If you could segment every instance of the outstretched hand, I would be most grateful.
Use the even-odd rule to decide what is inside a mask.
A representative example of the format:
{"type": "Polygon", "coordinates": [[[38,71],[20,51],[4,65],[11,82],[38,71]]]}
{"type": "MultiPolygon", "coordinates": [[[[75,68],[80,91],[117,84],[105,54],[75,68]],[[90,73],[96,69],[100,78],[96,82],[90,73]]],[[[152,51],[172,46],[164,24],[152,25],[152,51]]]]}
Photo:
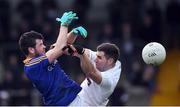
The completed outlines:
{"type": "Polygon", "coordinates": [[[73,29],[72,31],[75,35],[79,35],[83,37],[84,38],[88,37],[87,36],[87,32],[86,29],[81,26],[78,27],[73,29]]]}
{"type": "Polygon", "coordinates": [[[78,19],[78,16],[77,18],[76,13],[74,13],[71,11],[69,12],[65,12],[62,16],[61,18],[56,18],[56,21],[61,22],[61,25],[64,26],[68,26],[72,21],[73,20],[78,19]]]}

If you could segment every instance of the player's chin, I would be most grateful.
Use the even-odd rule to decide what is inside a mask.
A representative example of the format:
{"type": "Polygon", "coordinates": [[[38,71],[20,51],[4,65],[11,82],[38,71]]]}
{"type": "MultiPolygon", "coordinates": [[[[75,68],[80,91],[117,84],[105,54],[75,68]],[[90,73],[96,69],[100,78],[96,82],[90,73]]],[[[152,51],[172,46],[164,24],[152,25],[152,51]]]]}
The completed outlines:
{"type": "Polygon", "coordinates": [[[39,54],[41,55],[45,55],[45,51],[44,51],[39,54]]]}
{"type": "Polygon", "coordinates": [[[100,67],[96,64],[96,70],[97,68],[100,72],[101,71],[100,67]]]}
{"type": "Polygon", "coordinates": [[[44,50],[43,54],[45,55],[46,52],[44,50]]]}
{"type": "Polygon", "coordinates": [[[44,49],[42,53],[45,54],[46,52],[44,49]]]}

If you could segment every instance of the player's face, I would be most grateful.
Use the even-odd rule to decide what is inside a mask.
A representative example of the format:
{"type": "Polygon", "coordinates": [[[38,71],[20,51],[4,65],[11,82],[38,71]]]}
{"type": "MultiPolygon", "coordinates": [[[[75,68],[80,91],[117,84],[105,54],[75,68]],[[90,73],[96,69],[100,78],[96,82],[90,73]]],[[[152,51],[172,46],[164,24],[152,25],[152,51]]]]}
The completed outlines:
{"type": "Polygon", "coordinates": [[[108,65],[108,60],[105,56],[105,53],[102,51],[97,51],[96,56],[97,54],[96,60],[95,58],[96,68],[100,71],[104,71],[108,68],[109,64],[108,65]]]}
{"type": "Polygon", "coordinates": [[[36,39],[36,43],[35,50],[36,55],[43,54],[45,54],[45,48],[46,48],[44,44],[43,45],[43,40],[39,39],[36,39]]]}

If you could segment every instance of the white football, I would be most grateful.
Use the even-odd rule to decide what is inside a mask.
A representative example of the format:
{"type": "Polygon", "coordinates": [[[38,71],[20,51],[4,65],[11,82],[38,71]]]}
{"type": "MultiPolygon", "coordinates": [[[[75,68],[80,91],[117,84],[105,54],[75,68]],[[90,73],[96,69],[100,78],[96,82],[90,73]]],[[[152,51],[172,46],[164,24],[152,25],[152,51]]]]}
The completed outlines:
{"type": "Polygon", "coordinates": [[[149,43],[143,48],[142,53],[142,57],[144,61],[146,64],[159,65],[163,63],[166,57],[166,51],[164,47],[159,43],[155,42],[150,42],[152,43],[149,43]]]}

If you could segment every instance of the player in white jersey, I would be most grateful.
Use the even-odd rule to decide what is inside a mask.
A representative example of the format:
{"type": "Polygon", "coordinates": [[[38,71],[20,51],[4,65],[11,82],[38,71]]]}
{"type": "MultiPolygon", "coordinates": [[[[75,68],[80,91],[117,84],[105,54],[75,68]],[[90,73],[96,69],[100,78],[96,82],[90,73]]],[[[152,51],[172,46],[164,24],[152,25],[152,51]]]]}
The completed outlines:
{"type": "Polygon", "coordinates": [[[97,52],[95,52],[89,49],[85,49],[80,46],[72,45],[70,45],[70,47],[73,51],[73,55],[79,57],[81,61],[81,67],[84,73],[86,74],[87,78],[83,81],[81,85],[82,89],[76,98],[69,106],[103,106],[107,105],[109,96],[112,94],[117,84],[120,77],[121,71],[121,64],[119,60],[118,62],[119,54],[119,49],[115,44],[107,43],[103,43],[97,47],[97,52]]]}

